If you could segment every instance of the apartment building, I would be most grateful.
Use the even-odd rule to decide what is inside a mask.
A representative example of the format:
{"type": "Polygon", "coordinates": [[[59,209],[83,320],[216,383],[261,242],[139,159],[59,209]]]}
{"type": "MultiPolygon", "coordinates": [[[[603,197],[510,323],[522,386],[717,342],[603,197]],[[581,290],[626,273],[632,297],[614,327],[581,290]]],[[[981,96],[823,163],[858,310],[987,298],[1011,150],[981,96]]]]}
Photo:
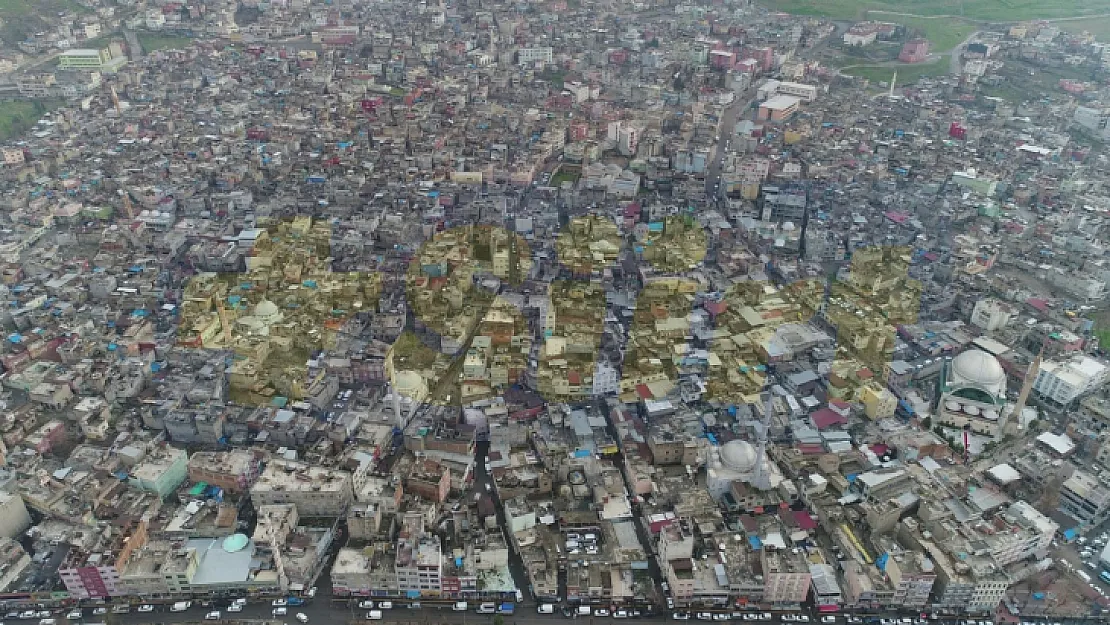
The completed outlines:
{"type": "Polygon", "coordinates": [[[1064,409],[1070,406],[1084,395],[1105,385],[1110,375],[1110,368],[1098,361],[1082,354],[1066,361],[1050,361],[1042,363],[1035,379],[1033,389],[1042,401],[1051,408],[1064,409]]]}
{"type": "Polygon", "coordinates": [[[1059,510],[1077,521],[1085,527],[1097,527],[1110,518],[1110,489],[1096,476],[1081,470],[1077,470],[1062,484],[1060,491],[1059,510]]]}
{"type": "Polygon", "coordinates": [[[793,606],[802,604],[808,595],[812,581],[812,573],[805,556],[796,549],[778,549],[766,544],[761,551],[761,561],[764,578],[764,602],[776,606],[793,606]]]}
{"type": "Polygon", "coordinates": [[[442,589],[443,573],[443,554],[439,536],[425,531],[423,516],[419,514],[407,514],[402,523],[402,530],[397,542],[396,556],[394,566],[398,589],[403,592],[411,592],[437,596],[442,589]]]}
{"type": "Polygon", "coordinates": [[[195,483],[203,483],[220,488],[229,493],[245,493],[258,479],[260,467],[259,461],[251,451],[238,449],[226,452],[197,452],[188,461],[188,478],[195,483]]]}
{"type": "Polygon", "coordinates": [[[291,503],[296,506],[301,517],[334,517],[344,515],[353,500],[353,487],[350,473],[286,460],[277,460],[269,463],[250,491],[253,504],[257,508],[264,505],[291,503]]]}

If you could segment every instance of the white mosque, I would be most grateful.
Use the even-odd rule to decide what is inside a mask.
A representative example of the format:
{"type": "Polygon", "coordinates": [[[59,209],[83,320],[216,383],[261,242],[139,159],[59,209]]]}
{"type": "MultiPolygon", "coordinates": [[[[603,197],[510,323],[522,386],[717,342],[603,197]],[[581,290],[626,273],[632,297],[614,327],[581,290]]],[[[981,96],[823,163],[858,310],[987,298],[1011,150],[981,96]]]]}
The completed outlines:
{"type": "Polygon", "coordinates": [[[244,316],[235,320],[236,325],[241,326],[237,329],[246,334],[267,336],[272,326],[283,321],[284,316],[278,306],[269,300],[264,299],[255,306],[250,315],[244,316]]]}
{"type": "Polygon", "coordinates": [[[1001,419],[1007,409],[1006,404],[1007,377],[1005,371],[993,355],[978,349],[968,349],[948,362],[942,373],[938,406],[936,410],[936,421],[940,424],[961,429],[968,425],[974,433],[992,436],[998,436],[1001,419]]]}
{"type": "Polygon", "coordinates": [[[777,465],[764,455],[761,459],[759,449],[750,443],[742,440],[733,440],[721,446],[710,447],[709,461],[707,472],[708,489],[713,499],[718,499],[731,490],[733,482],[739,481],[753,488],[761,490],[769,490],[777,488],[784,479],[777,465]]]}

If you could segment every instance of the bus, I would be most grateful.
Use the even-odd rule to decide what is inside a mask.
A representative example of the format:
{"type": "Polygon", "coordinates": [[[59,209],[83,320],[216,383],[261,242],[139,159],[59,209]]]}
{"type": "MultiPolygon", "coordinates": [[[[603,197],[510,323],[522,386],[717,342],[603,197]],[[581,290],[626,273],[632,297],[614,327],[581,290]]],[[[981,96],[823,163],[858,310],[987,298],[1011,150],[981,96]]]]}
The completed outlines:
{"type": "Polygon", "coordinates": [[[1104,570],[1100,573],[1099,578],[1105,583],[1110,584],[1110,571],[1104,570]]]}

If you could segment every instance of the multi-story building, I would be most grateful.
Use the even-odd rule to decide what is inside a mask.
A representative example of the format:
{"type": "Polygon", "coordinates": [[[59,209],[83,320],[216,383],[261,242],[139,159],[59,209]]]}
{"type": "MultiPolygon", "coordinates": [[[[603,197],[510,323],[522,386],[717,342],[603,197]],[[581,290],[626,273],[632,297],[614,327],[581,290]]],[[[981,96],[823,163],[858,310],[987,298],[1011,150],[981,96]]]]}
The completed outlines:
{"type": "Polygon", "coordinates": [[[130,475],[131,483],[140,489],[154,493],[163,499],[175,490],[187,478],[188,455],[186,451],[169,447],[157,448],[132,469],[130,475]]]}
{"type": "Polygon", "coordinates": [[[1097,527],[1110,518],[1110,489],[1098,477],[1081,470],[1077,470],[1061,485],[1059,499],[1059,510],[1076,520],[1084,527],[1097,527]]]}
{"type": "Polygon", "coordinates": [[[270,462],[250,491],[253,504],[257,508],[263,505],[289,503],[295,504],[301,517],[334,517],[344,515],[353,500],[353,487],[350,473],[292,461],[279,460],[270,462]]]}
{"type": "Polygon", "coordinates": [[[1105,385],[1110,374],[1110,369],[1106,364],[1085,355],[1081,355],[1065,361],[1048,361],[1041,364],[1033,385],[1033,390],[1045,405],[1053,409],[1061,410],[1069,407],[1084,395],[1105,385]]]}
{"type": "Polygon", "coordinates": [[[971,324],[976,326],[987,332],[994,332],[1006,326],[1015,314],[1015,310],[1007,304],[992,298],[985,298],[977,301],[972,311],[970,319],[971,324]]]}
{"type": "Polygon", "coordinates": [[[796,549],[778,549],[766,545],[761,551],[761,561],[764,578],[764,602],[777,606],[791,606],[803,604],[809,593],[812,581],[812,572],[804,554],[798,553],[796,549]]]}
{"type": "Polygon", "coordinates": [[[195,483],[203,482],[220,488],[229,493],[244,493],[258,480],[260,465],[258,459],[250,451],[238,449],[226,452],[197,452],[188,461],[188,478],[195,483]]]}
{"type": "Polygon", "coordinates": [[[424,595],[438,595],[442,589],[443,561],[442,547],[438,536],[425,531],[422,514],[411,514],[405,516],[397,543],[396,557],[394,567],[398,587],[401,592],[418,592],[424,595]]]}
{"type": "Polygon", "coordinates": [[[0,536],[8,538],[15,538],[21,535],[30,526],[32,521],[22,496],[4,491],[0,491],[0,536]]]}

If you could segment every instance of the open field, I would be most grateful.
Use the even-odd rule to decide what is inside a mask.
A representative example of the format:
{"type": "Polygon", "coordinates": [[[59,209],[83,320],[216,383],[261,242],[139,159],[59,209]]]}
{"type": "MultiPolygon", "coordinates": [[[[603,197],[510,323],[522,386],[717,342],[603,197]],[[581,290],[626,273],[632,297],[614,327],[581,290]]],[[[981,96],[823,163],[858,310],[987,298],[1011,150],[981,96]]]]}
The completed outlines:
{"type": "Polygon", "coordinates": [[[56,14],[63,11],[71,13],[83,13],[89,10],[71,0],[0,0],[0,21],[2,25],[0,29],[0,38],[5,43],[12,45],[27,38],[56,20],[56,14]]]}
{"type": "Polygon", "coordinates": [[[878,14],[867,16],[867,11],[882,11],[907,13],[926,16],[962,16],[969,19],[985,21],[1008,22],[1032,19],[1049,19],[1106,13],[1110,13],[1110,0],[760,0],[768,9],[798,14],[820,16],[848,20],[874,19],[893,21],[895,16],[878,14]]]}
{"type": "Polygon", "coordinates": [[[184,49],[192,45],[193,39],[189,37],[179,36],[167,36],[143,32],[138,32],[137,36],[144,53],[167,49],[184,49]]]}
{"type": "Polygon", "coordinates": [[[1083,20],[1061,22],[1057,24],[1061,29],[1070,32],[1075,33],[1090,32],[1099,42],[1110,43],[1110,17],[1104,17],[1102,18],[1094,18],[1083,20]]]}
{"type": "Polygon", "coordinates": [[[4,141],[22,134],[32,127],[41,117],[45,113],[56,107],[61,102],[51,101],[32,101],[16,100],[0,102],[0,141],[4,141]]]}
{"type": "Polygon", "coordinates": [[[914,83],[920,77],[938,76],[946,74],[949,69],[949,58],[945,56],[931,63],[909,64],[900,64],[896,66],[859,66],[842,70],[844,74],[866,78],[873,83],[888,82],[892,79],[895,71],[897,71],[897,85],[900,86],[914,83]]]}
{"type": "Polygon", "coordinates": [[[940,53],[949,52],[969,37],[978,28],[973,24],[964,20],[942,18],[936,19],[897,17],[883,20],[903,24],[907,29],[921,31],[930,42],[932,52],[940,53]]]}

